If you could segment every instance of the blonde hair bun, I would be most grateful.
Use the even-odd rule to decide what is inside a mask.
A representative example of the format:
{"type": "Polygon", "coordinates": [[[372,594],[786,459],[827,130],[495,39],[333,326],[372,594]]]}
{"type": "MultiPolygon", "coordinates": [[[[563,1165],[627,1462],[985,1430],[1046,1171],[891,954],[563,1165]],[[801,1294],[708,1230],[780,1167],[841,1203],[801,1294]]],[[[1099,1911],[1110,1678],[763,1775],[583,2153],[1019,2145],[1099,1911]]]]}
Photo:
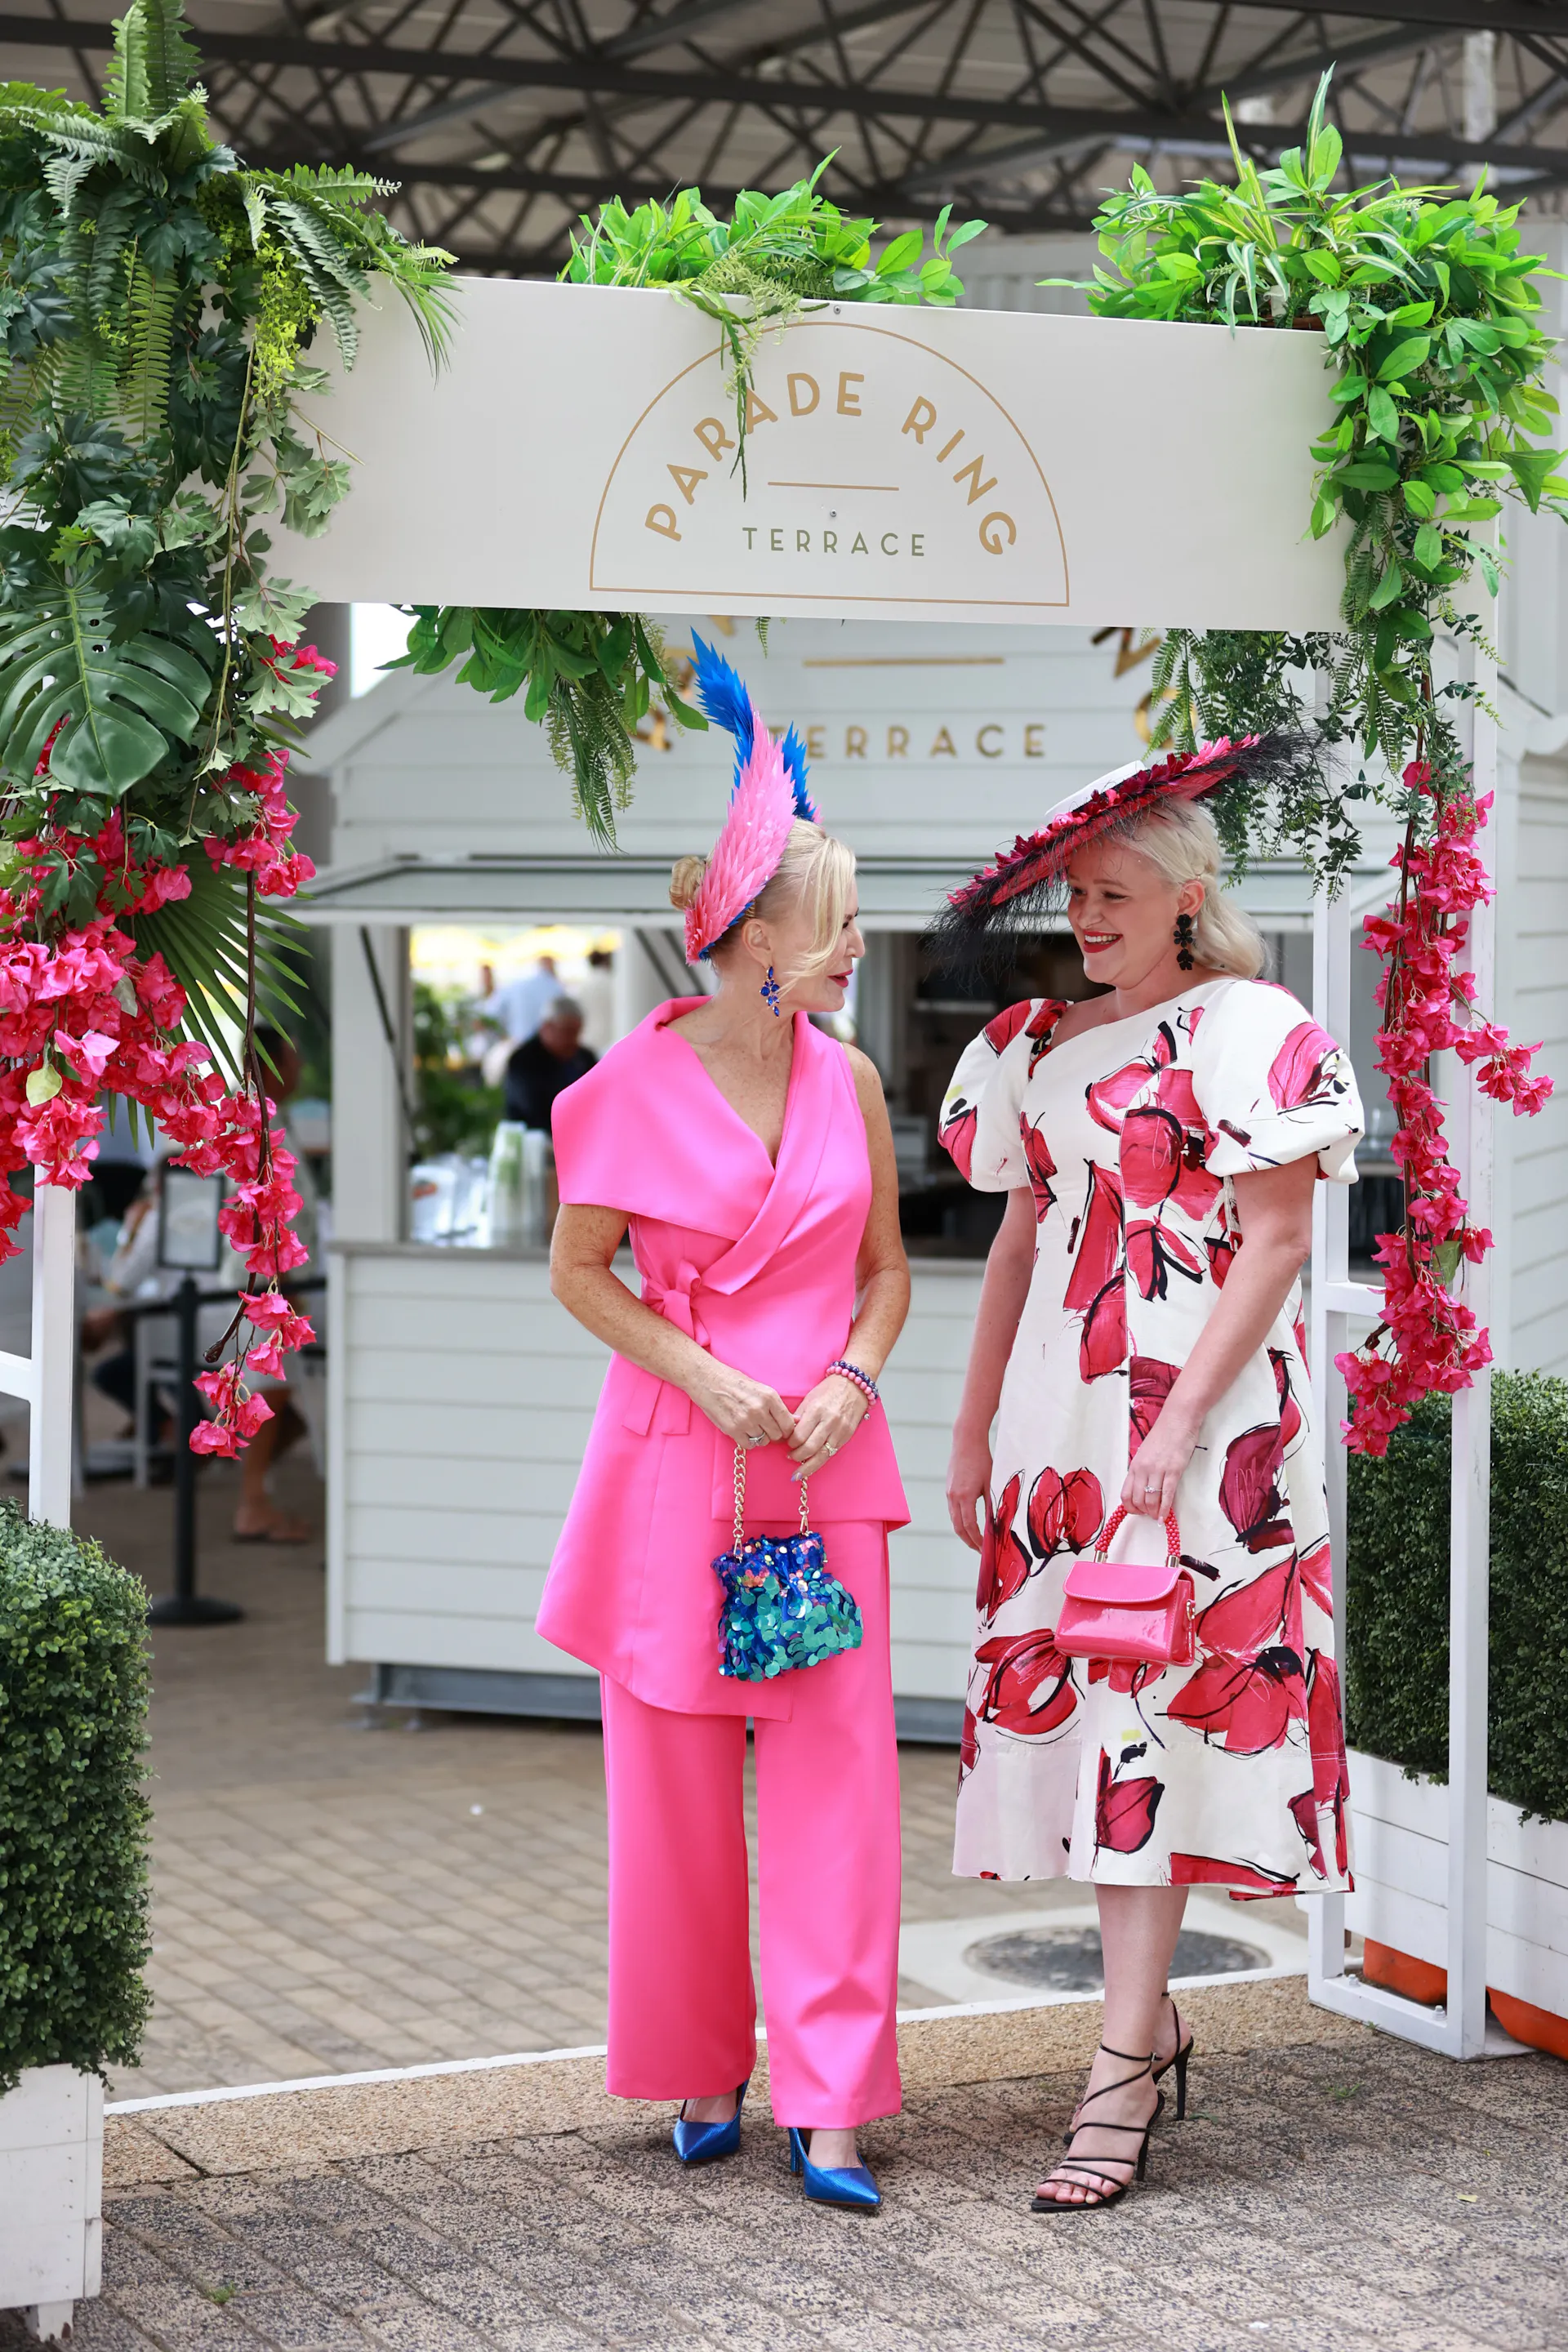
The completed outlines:
{"type": "Polygon", "coordinates": [[[668,887],[669,902],[673,908],[684,911],[691,908],[698,897],[710,861],[703,856],[687,855],[677,859],[672,866],[668,887]]]}

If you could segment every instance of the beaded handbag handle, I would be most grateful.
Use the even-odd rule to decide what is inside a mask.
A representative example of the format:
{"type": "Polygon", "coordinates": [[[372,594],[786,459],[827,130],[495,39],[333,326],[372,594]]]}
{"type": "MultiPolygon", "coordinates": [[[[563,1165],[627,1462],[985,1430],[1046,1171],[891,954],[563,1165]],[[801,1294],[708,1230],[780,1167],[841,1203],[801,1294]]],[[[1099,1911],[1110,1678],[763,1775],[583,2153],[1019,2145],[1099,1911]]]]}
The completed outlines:
{"type": "MultiPolygon", "coordinates": [[[[1110,1545],[1122,1523],[1130,1515],[1126,1506],[1119,1504],[1102,1528],[1090,1555],[1095,1560],[1105,1561],[1110,1545]]],[[[1181,1555],[1179,1530],[1174,1513],[1165,1515],[1163,1523],[1166,1536],[1168,1562],[1173,1567],[1179,1566],[1181,1555]]]]}
{"type": "MultiPolygon", "coordinates": [[[[743,1526],[746,1487],[746,1449],[737,1442],[733,1449],[733,1485],[734,1505],[733,1548],[738,1555],[744,1540],[743,1526]]],[[[809,1532],[807,1478],[800,1481],[800,1532],[804,1535],[809,1532]]]]}

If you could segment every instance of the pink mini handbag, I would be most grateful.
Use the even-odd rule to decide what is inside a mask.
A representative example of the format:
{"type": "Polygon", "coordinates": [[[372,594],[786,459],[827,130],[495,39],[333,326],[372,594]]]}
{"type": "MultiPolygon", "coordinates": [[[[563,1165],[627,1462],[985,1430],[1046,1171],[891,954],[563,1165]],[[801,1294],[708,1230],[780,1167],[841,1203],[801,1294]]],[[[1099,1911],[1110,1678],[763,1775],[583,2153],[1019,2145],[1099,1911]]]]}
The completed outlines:
{"type": "Polygon", "coordinates": [[[1179,1533],[1173,1514],[1165,1517],[1166,1556],[1164,1561],[1110,1561],[1105,1555],[1128,1512],[1120,1505],[1108,1519],[1091,1553],[1069,1570],[1054,1639],[1063,1655],[1163,1666],[1190,1664],[1194,1655],[1194,1586],[1181,1564],[1179,1533]]]}

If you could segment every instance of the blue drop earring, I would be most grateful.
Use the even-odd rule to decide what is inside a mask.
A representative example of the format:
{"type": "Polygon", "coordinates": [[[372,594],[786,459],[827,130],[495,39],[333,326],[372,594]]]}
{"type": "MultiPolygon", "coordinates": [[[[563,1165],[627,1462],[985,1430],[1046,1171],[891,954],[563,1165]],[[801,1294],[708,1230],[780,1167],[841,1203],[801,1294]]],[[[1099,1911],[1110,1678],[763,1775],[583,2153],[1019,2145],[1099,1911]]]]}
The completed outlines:
{"type": "Polygon", "coordinates": [[[765,980],[762,984],[759,992],[769,1006],[775,1018],[781,1016],[780,988],[775,977],[774,969],[770,963],[765,980]]]}

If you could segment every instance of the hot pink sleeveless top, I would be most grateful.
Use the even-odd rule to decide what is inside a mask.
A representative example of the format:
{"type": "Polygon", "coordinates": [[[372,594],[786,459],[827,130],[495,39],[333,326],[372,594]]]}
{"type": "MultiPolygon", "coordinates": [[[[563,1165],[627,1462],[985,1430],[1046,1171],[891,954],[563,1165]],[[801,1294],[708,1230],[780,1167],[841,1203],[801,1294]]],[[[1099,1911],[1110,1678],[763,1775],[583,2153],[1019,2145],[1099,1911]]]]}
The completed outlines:
{"type": "MultiPolygon", "coordinates": [[[[693,1048],[668,1025],[705,998],[663,1003],[555,1102],[552,1120],[561,1202],[626,1211],[644,1300],[718,1357],[796,1403],[844,1349],[854,1316],[857,1258],[872,1192],[864,1121],[845,1050],[795,1014],[792,1068],[777,1165],[716,1087],[693,1048]]],[[[709,1563],[729,1541],[734,1450],[682,1392],[617,1356],[612,1359],[574,1499],[552,1563],[537,1622],[543,1637],[620,1682],[649,1704],[680,1711],[789,1716],[791,1676],[764,1685],[728,1682],[717,1673],[720,1587],[709,1563]]],[[[810,1521],[828,1538],[836,1519],[904,1525],[909,1516],[886,1418],[879,1407],[809,1486],[810,1521]]],[[[748,1527],[795,1522],[799,1503],[785,1447],[774,1444],[748,1456],[748,1527]]]]}

